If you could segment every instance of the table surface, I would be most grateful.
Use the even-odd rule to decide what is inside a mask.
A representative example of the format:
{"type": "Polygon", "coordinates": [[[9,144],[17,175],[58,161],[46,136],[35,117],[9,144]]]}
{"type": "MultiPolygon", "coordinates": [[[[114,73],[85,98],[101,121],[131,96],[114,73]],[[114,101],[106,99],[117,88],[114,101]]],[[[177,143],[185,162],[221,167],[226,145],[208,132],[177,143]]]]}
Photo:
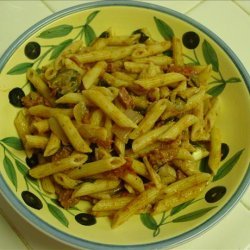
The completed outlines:
{"type": "MultiPolygon", "coordinates": [[[[226,0],[222,1],[208,0],[157,0],[144,0],[144,2],[148,2],[167,7],[185,14],[201,23],[214,32],[228,44],[240,59],[246,68],[250,73],[250,54],[249,50],[250,38],[250,1],[226,0]]],[[[203,234],[198,238],[184,244],[174,249],[250,249],[250,187],[239,203],[224,219],[207,232],[203,234]]],[[[1,1],[0,2],[0,57],[11,43],[29,27],[45,17],[65,8],[90,1],[71,1],[67,0],[61,1],[57,0],[51,1],[47,0],[25,1],[1,1]]],[[[45,235],[25,221],[4,199],[0,193],[0,249],[9,250],[24,250],[31,249],[40,250],[44,249],[51,250],[61,249],[68,250],[73,250],[73,248],[65,245],[45,235]]]]}

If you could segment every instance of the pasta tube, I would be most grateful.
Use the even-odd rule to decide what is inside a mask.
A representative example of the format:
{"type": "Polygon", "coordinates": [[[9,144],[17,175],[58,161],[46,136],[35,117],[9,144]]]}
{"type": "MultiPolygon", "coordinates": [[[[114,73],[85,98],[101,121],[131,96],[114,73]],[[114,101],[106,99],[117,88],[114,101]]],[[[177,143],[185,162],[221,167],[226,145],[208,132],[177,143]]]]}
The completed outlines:
{"type": "Polygon", "coordinates": [[[82,154],[76,154],[69,157],[65,158],[64,158],[58,161],[45,163],[45,164],[38,165],[35,167],[29,170],[29,174],[34,178],[38,179],[44,177],[60,172],[62,172],[69,169],[81,166],[87,159],[87,156],[82,154]]]}
{"type": "Polygon", "coordinates": [[[33,69],[29,68],[26,74],[27,78],[37,90],[44,98],[48,100],[51,105],[54,106],[55,102],[54,98],[51,95],[51,91],[47,85],[40,77],[37,72],[33,69]]]}
{"type": "Polygon", "coordinates": [[[164,99],[160,99],[162,100],[157,101],[149,110],[146,114],[142,121],[141,121],[136,129],[135,129],[130,133],[129,138],[134,139],[138,137],[139,135],[143,134],[152,129],[154,125],[159,118],[165,110],[167,108],[168,102],[168,101],[164,99]]]}
{"type": "Polygon", "coordinates": [[[171,127],[164,133],[159,136],[159,140],[167,141],[170,140],[175,140],[180,133],[187,128],[192,125],[196,122],[197,122],[198,118],[196,116],[187,114],[187,115],[184,116],[171,127]]]}
{"type": "Polygon", "coordinates": [[[170,209],[179,205],[192,199],[197,197],[205,188],[206,187],[206,183],[201,183],[199,184],[191,187],[176,194],[171,196],[167,196],[167,197],[157,202],[154,208],[153,214],[157,214],[162,212],[170,210],[170,209]]]}
{"type": "Polygon", "coordinates": [[[130,127],[135,128],[138,126],[133,122],[123,113],[110,101],[101,93],[97,91],[93,90],[86,90],[85,93],[86,96],[95,104],[109,117],[118,125],[122,127],[130,127]]]}
{"type": "Polygon", "coordinates": [[[61,142],[59,138],[52,132],[49,139],[45,149],[44,151],[44,155],[45,157],[50,156],[56,153],[60,148],[61,142]]]}
{"type": "Polygon", "coordinates": [[[73,198],[91,194],[105,191],[114,189],[119,186],[120,182],[120,180],[110,179],[98,179],[93,182],[84,182],[73,192],[72,197],[73,198]]]}
{"type": "Polygon", "coordinates": [[[172,73],[159,74],[153,77],[145,79],[138,79],[133,82],[139,85],[146,89],[148,89],[166,86],[173,85],[173,84],[176,85],[176,83],[186,80],[186,77],[183,75],[179,73],[171,72],[172,73]]]}
{"type": "Polygon", "coordinates": [[[153,186],[151,187],[150,187],[130,201],[126,206],[119,210],[115,213],[111,223],[111,228],[115,228],[127,221],[131,216],[137,213],[142,209],[155,200],[158,195],[160,191],[160,190],[153,186]]]}
{"type": "Polygon", "coordinates": [[[71,178],[75,179],[79,179],[81,178],[90,176],[101,173],[118,168],[122,166],[126,162],[125,159],[118,157],[112,157],[110,158],[103,159],[96,161],[92,161],[94,162],[87,163],[78,168],[75,169],[68,172],[68,176],[71,178]]]}
{"type": "Polygon", "coordinates": [[[92,211],[111,211],[118,210],[122,208],[130,202],[134,197],[131,194],[130,196],[120,197],[116,197],[109,199],[104,199],[99,201],[92,207],[92,211]]]}
{"type": "Polygon", "coordinates": [[[210,181],[211,175],[207,173],[199,173],[194,175],[193,175],[175,182],[163,188],[163,192],[168,196],[173,195],[178,192],[188,189],[193,186],[195,186],[201,183],[210,181]]]}
{"type": "Polygon", "coordinates": [[[99,77],[103,71],[104,71],[107,66],[107,63],[104,61],[99,61],[83,76],[82,81],[83,85],[85,89],[89,89],[89,88],[96,83],[99,78],[99,77]]]}
{"type": "Polygon", "coordinates": [[[60,125],[62,129],[65,133],[68,139],[72,145],[75,149],[76,150],[83,153],[90,152],[91,152],[91,150],[87,143],[86,143],[77,130],[68,116],[61,114],[56,114],[55,117],[60,125]]]}
{"type": "Polygon", "coordinates": [[[215,175],[219,167],[221,159],[221,136],[220,131],[218,128],[214,127],[211,131],[210,148],[210,150],[208,162],[209,167],[212,171],[215,175]]]}
{"type": "Polygon", "coordinates": [[[70,117],[73,117],[73,111],[72,109],[54,108],[49,107],[42,105],[35,105],[37,106],[33,106],[28,109],[28,114],[35,116],[41,117],[44,118],[50,118],[51,116],[55,116],[57,114],[62,114],[66,115],[70,117]]]}

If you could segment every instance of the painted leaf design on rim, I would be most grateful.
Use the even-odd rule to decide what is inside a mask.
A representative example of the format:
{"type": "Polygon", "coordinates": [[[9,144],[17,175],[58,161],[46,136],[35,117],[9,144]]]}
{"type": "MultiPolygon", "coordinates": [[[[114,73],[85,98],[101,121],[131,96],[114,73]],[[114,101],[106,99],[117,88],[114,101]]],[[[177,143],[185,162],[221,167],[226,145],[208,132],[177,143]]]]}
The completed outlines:
{"type": "Polygon", "coordinates": [[[93,29],[90,25],[86,24],[84,27],[85,41],[87,46],[90,46],[92,42],[93,42],[96,37],[95,31],[93,29]]]}
{"type": "Polygon", "coordinates": [[[68,227],[69,223],[67,219],[61,210],[57,207],[49,203],[47,204],[48,206],[48,208],[51,214],[63,225],[67,227],[68,227]]]}
{"type": "Polygon", "coordinates": [[[172,222],[176,223],[181,222],[185,222],[193,220],[198,218],[204,215],[213,209],[217,207],[218,206],[212,206],[214,207],[209,207],[197,210],[193,212],[191,212],[187,214],[183,215],[172,220],[172,222]]]}
{"type": "Polygon", "coordinates": [[[24,164],[17,160],[15,160],[15,165],[16,163],[17,168],[22,175],[25,176],[26,176],[29,170],[24,164]]]}
{"type": "Polygon", "coordinates": [[[149,229],[154,230],[156,230],[158,226],[156,221],[153,216],[148,213],[142,213],[141,215],[140,213],[140,218],[142,222],[144,225],[145,226],[149,229]]]}
{"type": "Polygon", "coordinates": [[[224,81],[227,83],[236,83],[241,82],[240,78],[236,77],[232,77],[224,81]]]}
{"type": "Polygon", "coordinates": [[[38,37],[41,38],[45,39],[49,39],[53,38],[62,37],[67,35],[73,30],[73,26],[72,25],[62,24],[64,25],[59,25],[52,28],[50,28],[40,33],[38,37]]]}
{"type": "Polygon", "coordinates": [[[7,74],[12,75],[17,75],[21,74],[26,73],[27,69],[32,67],[33,65],[33,63],[29,63],[25,62],[26,63],[22,63],[18,64],[12,68],[7,72],[7,74]]]}
{"type": "Polygon", "coordinates": [[[160,19],[159,19],[156,17],[154,17],[154,20],[156,24],[158,30],[164,39],[169,40],[171,40],[173,38],[174,34],[174,32],[170,26],[166,23],[160,19]]]}
{"type": "Polygon", "coordinates": [[[207,64],[211,64],[214,71],[219,72],[219,63],[217,55],[215,51],[211,45],[207,40],[204,40],[202,44],[202,50],[204,58],[207,64]]]}
{"type": "Polygon", "coordinates": [[[3,163],[5,171],[9,179],[15,187],[15,188],[17,192],[17,178],[15,169],[13,165],[13,164],[9,158],[5,155],[4,160],[3,158],[3,163]]]}
{"type": "Polygon", "coordinates": [[[93,12],[87,17],[86,22],[86,24],[89,24],[95,17],[100,11],[98,10],[93,12]]]}
{"type": "Polygon", "coordinates": [[[213,178],[213,181],[216,181],[222,178],[228,174],[236,164],[240,158],[241,154],[243,153],[244,149],[239,150],[237,153],[236,153],[220,167],[216,174],[213,178]]]}
{"type": "Polygon", "coordinates": [[[55,47],[50,57],[50,59],[54,59],[58,57],[61,52],[68,46],[72,43],[73,39],[70,39],[66,40],[61,43],[55,47]]]}
{"type": "Polygon", "coordinates": [[[7,138],[3,138],[1,141],[5,143],[8,146],[17,150],[23,150],[23,146],[21,141],[20,138],[14,137],[5,137],[7,138]]]}
{"type": "Polygon", "coordinates": [[[190,200],[179,205],[173,208],[172,209],[170,213],[171,216],[179,212],[191,204],[194,200],[193,198],[192,200],[190,200]]]}
{"type": "Polygon", "coordinates": [[[223,83],[218,85],[217,85],[211,88],[207,91],[208,94],[215,97],[216,96],[220,95],[223,91],[226,85],[227,84],[223,83]]]}

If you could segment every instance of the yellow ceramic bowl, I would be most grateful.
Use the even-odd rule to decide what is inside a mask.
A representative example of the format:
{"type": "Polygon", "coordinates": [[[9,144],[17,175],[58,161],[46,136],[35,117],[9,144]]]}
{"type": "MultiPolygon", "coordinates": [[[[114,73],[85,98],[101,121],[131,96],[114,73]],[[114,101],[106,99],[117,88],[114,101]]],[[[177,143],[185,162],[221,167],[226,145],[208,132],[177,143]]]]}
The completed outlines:
{"type": "Polygon", "coordinates": [[[208,29],[191,19],[174,11],[161,7],[144,3],[129,1],[102,1],[95,3],[85,4],[67,9],[51,16],[34,25],[15,41],[4,54],[0,62],[0,97],[2,109],[0,129],[0,145],[1,171],[0,182],[1,192],[15,209],[28,221],[45,233],[72,246],[93,249],[154,249],[162,247],[172,247],[194,237],[208,229],[216,223],[234,207],[248,186],[250,178],[250,132],[250,100],[249,96],[250,82],[249,76],[241,63],[236,56],[224,42],[208,29]],[[25,93],[30,90],[26,82],[25,71],[31,67],[36,68],[40,67],[59,54],[62,49],[72,41],[81,38],[88,44],[98,35],[110,28],[116,35],[127,35],[138,29],[146,27],[156,40],[170,39],[174,35],[180,38],[183,43],[185,63],[204,64],[212,64],[213,71],[209,93],[213,95],[221,94],[221,108],[218,124],[221,129],[224,144],[223,150],[228,151],[226,157],[222,162],[219,170],[212,182],[198,198],[175,208],[168,212],[153,217],[146,214],[134,216],[122,226],[112,230],[108,218],[98,218],[95,224],[88,226],[81,224],[85,219],[79,210],[64,210],[55,203],[52,197],[43,192],[38,182],[30,178],[27,174],[28,168],[25,162],[25,156],[13,123],[15,117],[19,109],[9,103],[9,92],[16,87],[22,88],[25,93]]]}

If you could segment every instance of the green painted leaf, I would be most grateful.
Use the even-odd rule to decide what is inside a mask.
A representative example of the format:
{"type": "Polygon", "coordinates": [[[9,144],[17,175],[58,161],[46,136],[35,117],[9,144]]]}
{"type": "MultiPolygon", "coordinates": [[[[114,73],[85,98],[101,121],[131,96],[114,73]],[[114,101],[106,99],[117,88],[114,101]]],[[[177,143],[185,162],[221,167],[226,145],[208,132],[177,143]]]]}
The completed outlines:
{"type": "Polygon", "coordinates": [[[22,63],[18,64],[12,68],[7,72],[7,74],[12,75],[17,75],[21,74],[26,73],[27,69],[32,67],[33,65],[33,63],[29,63],[25,62],[27,63],[22,63]]]}
{"type": "Polygon", "coordinates": [[[35,185],[40,189],[39,180],[34,178],[29,175],[26,176],[29,181],[35,185]]]}
{"type": "Polygon", "coordinates": [[[140,218],[141,220],[144,225],[145,226],[150,229],[152,230],[156,230],[158,226],[156,221],[153,216],[152,216],[148,213],[142,213],[141,215],[140,213],[140,218]]]}
{"type": "Polygon", "coordinates": [[[51,52],[50,60],[57,58],[64,49],[72,43],[73,39],[69,39],[67,40],[66,40],[61,43],[54,48],[52,54],[51,52]]]}
{"type": "Polygon", "coordinates": [[[23,150],[23,146],[21,141],[20,138],[16,137],[5,137],[7,138],[2,138],[4,139],[0,140],[8,146],[13,148],[17,150],[23,150]]]}
{"type": "Polygon", "coordinates": [[[173,38],[174,34],[174,32],[170,26],[166,23],[160,19],[159,19],[155,17],[154,16],[154,20],[156,24],[158,30],[164,39],[169,40],[171,40],[173,38]]]}
{"type": "Polygon", "coordinates": [[[234,83],[241,82],[240,78],[236,77],[232,77],[224,81],[227,83],[234,83]]]}
{"type": "Polygon", "coordinates": [[[67,219],[61,210],[55,206],[49,203],[48,204],[48,208],[52,215],[62,224],[67,227],[68,227],[69,222],[68,221],[67,219]]]}
{"type": "Polygon", "coordinates": [[[214,71],[219,72],[219,63],[217,55],[215,51],[208,41],[207,40],[203,40],[205,41],[202,44],[202,49],[203,55],[207,64],[211,64],[214,71]]]}
{"type": "Polygon", "coordinates": [[[223,83],[218,85],[217,85],[211,88],[207,91],[208,94],[215,97],[216,96],[220,95],[223,91],[226,85],[227,84],[223,83]]]}
{"type": "Polygon", "coordinates": [[[86,22],[86,24],[89,24],[95,17],[100,11],[98,10],[93,12],[87,17],[86,22]]]}
{"type": "Polygon", "coordinates": [[[170,213],[171,216],[179,212],[191,204],[194,200],[193,198],[192,200],[190,200],[179,205],[173,208],[170,213]]]}
{"type": "Polygon", "coordinates": [[[90,46],[92,42],[93,42],[96,37],[96,35],[94,31],[91,26],[87,25],[84,26],[85,38],[85,42],[87,46],[90,46]]]}
{"type": "Polygon", "coordinates": [[[173,220],[171,221],[175,223],[181,222],[185,222],[193,220],[198,218],[204,215],[213,209],[217,207],[218,206],[212,206],[214,207],[209,207],[201,209],[195,211],[184,215],[176,218],[173,220]]]}
{"type": "Polygon", "coordinates": [[[26,176],[29,170],[28,167],[21,162],[16,159],[15,158],[15,163],[17,167],[17,168],[22,175],[25,176],[26,176]]]}
{"type": "Polygon", "coordinates": [[[213,181],[216,181],[222,178],[228,174],[232,169],[238,161],[242,153],[243,153],[244,149],[240,150],[236,153],[221,166],[218,170],[216,174],[213,178],[213,181]]]}
{"type": "Polygon", "coordinates": [[[17,168],[22,175],[29,181],[35,185],[40,189],[39,182],[38,180],[32,177],[28,174],[29,172],[29,168],[21,162],[15,159],[15,163],[17,167],[17,168]]]}
{"type": "Polygon", "coordinates": [[[58,37],[62,37],[67,35],[72,31],[73,27],[74,26],[63,24],[65,25],[61,25],[51,28],[50,28],[46,30],[39,34],[41,35],[37,36],[44,39],[49,39],[58,37]]]}
{"type": "Polygon", "coordinates": [[[9,158],[5,155],[4,160],[3,158],[3,162],[4,168],[9,179],[15,187],[16,191],[17,189],[17,178],[15,169],[13,165],[13,164],[9,158]]]}

